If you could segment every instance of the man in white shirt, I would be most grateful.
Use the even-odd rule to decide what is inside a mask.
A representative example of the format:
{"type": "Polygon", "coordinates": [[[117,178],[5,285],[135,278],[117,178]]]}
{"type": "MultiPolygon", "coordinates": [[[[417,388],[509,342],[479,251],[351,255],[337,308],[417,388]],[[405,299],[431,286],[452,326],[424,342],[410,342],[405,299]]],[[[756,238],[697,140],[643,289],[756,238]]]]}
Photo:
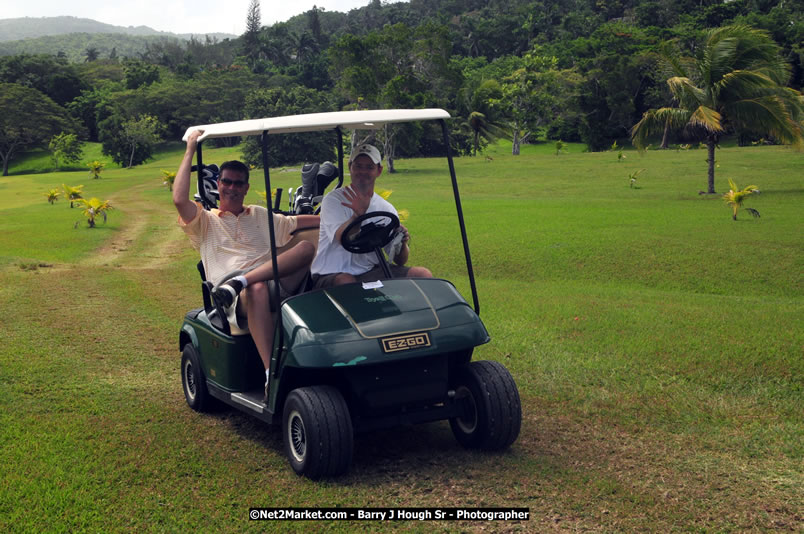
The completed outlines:
{"type": "MultiPolygon", "coordinates": [[[[311,267],[315,287],[320,288],[362,281],[374,281],[384,277],[374,253],[354,254],[344,249],[341,243],[342,233],[349,224],[363,214],[379,211],[386,211],[397,215],[397,211],[390,203],[374,192],[375,182],[382,172],[381,155],[375,146],[364,144],[354,150],[349,161],[351,184],[347,187],[333,190],[322,200],[318,252],[311,267]]],[[[406,228],[400,225],[400,230],[403,236],[401,248],[393,259],[391,270],[394,277],[432,277],[432,273],[425,267],[405,267],[409,254],[408,242],[410,237],[406,228]]]]}
{"type": "MultiPolygon", "coordinates": [[[[274,329],[274,315],[271,311],[271,303],[274,293],[269,290],[274,279],[274,269],[271,260],[268,221],[270,217],[274,225],[276,247],[288,244],[300,218],[310,218],[314,220],[314,216],[287,217],[272,213],[264,207],[256,205],[244,206],[244,200],[249,188],[249,168],[239,161],[225,162],[221,167],[218,184],[220,198],[219,209],[207,211],[189,199],[191,164],[202,131],[197,130],[188,135],[186,152],[177,172],[173,188],[173,200],[179,214],[179,224],[200,253],[207,277],[214,284],[219,285],[213,293],[213,298],[224,307],[228,307],[240,300],[237,304],[245,309],[250,332],[266,370],[266,403],[268,399],[268,379],[274,329]],[[225,281],[223,277],[234,269],[252,269],[244,275],[225,281]]],[[[306,241],[300,242],[277,256],[277,263],[280,274],[280,298],[286,298],[299,290],[315,254],[315,245],[306,241]]]]}

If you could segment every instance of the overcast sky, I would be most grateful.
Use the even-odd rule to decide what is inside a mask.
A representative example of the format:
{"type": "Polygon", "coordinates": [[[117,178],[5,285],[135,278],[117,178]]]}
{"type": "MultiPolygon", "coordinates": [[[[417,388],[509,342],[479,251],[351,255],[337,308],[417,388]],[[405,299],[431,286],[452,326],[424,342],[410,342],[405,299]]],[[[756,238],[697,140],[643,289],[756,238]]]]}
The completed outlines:
{"type": "MultiPolygon", "coordinates": [[[[219,32],[241,35],[245,30],[245,23],[250,0],[75,0],[0,0],[0,19],[24,17],[71,16],[91,19],[110,24],[122,26],[147,26],[156,30],[177,33],[204,33],[219,32]]],[[[328,11],[347,12],[352,9],[368,5],[371,0],[261,0],[261,21],[264,26],[287,20],[291,17],[309,10],[315,5],[328,11]]]]}

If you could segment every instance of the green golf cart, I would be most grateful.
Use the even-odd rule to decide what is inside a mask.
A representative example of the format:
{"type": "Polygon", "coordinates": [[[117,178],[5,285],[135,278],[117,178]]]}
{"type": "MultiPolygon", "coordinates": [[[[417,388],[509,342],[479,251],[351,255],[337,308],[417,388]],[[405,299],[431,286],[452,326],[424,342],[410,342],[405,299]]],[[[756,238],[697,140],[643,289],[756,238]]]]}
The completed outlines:
{"type": "MultiPolygon", "coordinates": [[[[198,197],[208,198],[213,192],[200,148],[206,138],[261,135],[266,192],[271,190],[267,152],[271,136],[292,133],[331,131],[337,148],[340,185],[344,174],[343,131],[349,129],[378,129],[389,123],[439,120],[455,199],[474,306],[470,306],[449,280],[390,277],[382,247],[393,240],[399,221],[392,213],[371,213],[359,218],[344,232],[343,244],[350,252],[375,252],[386,271],[385,279],[304,292],[280,302],[278,293],[271,296],[279,304],[271,365],[269,400],[263,403],[265,371],[249,332],[211,299],[212,283],[206,281],[201,263],[203,307],[187,312],[179,334],[182,384],[188,405],[201,413],[222,402],[282,429],[284,448],[293,470],[312,479],[343,474],[350,467],[355,434],[406,424],[448,420],[455,437],[464,447],[487,450],[506,449],[518,438],[521,422],[521,406],[516,384],[507,369],[495,361],[471,361],[473,348],[491,340],[478,315],[479,305],[446,124],[449,114],[439,109],[332,112],[194,126],[186,131],[204,130],[197,149],[198,197]]],[[[300,238],[318,244],[318,227],[299,228],[290,247],[300,238]]],[[[277,251],[273,227],[269,225],[272,258],[276,264],[277,251]]]]}

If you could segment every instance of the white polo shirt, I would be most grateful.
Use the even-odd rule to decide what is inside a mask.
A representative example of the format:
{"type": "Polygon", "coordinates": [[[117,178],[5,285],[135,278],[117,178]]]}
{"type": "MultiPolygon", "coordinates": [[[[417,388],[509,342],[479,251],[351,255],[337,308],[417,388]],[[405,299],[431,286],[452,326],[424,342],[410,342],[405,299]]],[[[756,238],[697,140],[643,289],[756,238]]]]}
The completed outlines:
{"type": "MultiPolygon", "coordinates": [[[[311,272],[318,275],[337,273],[348,273],[354,275],[358,275],[368,272],[377,265],[377,259],[375,253],[353,254],[344,249],[340,242],[335,243],[335,235],[337,231],[354,213],[351,208],[341,205],[347,200],[343,194],[343,187],[332,191],[325,196],[321,204],[318,252],[311,266],[311,272]]],[[[394,206],[374,192],[367,212],[386,211],[398,215],[397,211],[394,206]]]]}

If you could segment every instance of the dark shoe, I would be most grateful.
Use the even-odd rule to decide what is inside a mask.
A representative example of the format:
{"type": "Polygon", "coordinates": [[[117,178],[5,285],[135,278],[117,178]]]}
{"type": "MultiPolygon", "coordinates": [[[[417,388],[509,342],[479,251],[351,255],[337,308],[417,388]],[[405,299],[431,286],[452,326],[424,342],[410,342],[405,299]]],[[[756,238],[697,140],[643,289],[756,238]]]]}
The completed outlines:
{"type": "Polygon", "coordinates": [[[237,280],[230,280],[219,286],[212,291],[212,296],[217,304],[224,308],[230,307],[239,293],[243,288],[242,283],[237,280]]]}

